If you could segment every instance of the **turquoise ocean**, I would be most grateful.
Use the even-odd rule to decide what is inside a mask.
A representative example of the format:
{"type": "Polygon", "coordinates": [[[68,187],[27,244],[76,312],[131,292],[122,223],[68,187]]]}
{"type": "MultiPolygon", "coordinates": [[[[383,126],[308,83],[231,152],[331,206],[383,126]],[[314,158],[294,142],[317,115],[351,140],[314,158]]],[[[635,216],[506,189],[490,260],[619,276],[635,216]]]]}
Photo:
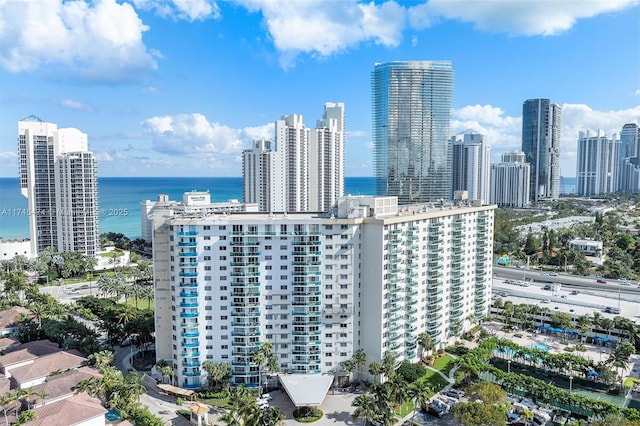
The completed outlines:
{"type": "MultiPolygon", "coordinates": [[[[131,238],[140,237],[140,202],[146,200],[156,200],[158,194],[168,194],[171,200],[182,200],[182,194],[190,190],[210,191],[212,202],[223,202],[232,199],[242,200],[242,177],[206,177],[194,178],[189,177],[171,178],[145,178],[141,177],[131,178],[104,177],[99,179],[100,232],[120,232],[131,238]]],[[[19,178],[0,178],[0,238],[29,238],[27,211],[27,199],[20,194],[19,178]]],[[[345,194],[358,195],[373,195],[375,190],[375,181],[373,177],[345,177],[345,194]]],[[[562,194],[573,194],[575,189],[575,178],[563,178],[561,188],[562,194]]]]}
{"type": "MultiPolygon", "coordinates": [[[[131,238],[140,237],[140,202],[146,200],[156,200],[159,194],[167,194],[171,200],[181,200],[184,192],[195,190],[202,191],[209,190],[212,202],[224,202],[234,198],[242,202],[242,177],[206,177],[193,178],[189,177],[171,178],[129,178],[105,177],[98,179],[99,190],[100,232],[120,232],[131,238]]],[[[19,178],[0,178],[0,238],[29,238],[29,233],[27,211],[28,207],[27,199],[20,194],[19,178]]],[[[375,182],[373,177],[345,177],[345,193],[355,195],[373,195],[375,182]]]]}

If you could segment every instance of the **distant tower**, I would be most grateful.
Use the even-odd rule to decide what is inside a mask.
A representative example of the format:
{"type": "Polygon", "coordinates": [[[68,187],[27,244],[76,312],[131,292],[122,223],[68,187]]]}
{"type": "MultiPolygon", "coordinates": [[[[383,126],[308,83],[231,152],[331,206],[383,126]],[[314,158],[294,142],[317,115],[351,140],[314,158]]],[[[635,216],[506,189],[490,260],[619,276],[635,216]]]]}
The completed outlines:
{"type": "Polygon", "coordinates": [[[480,200],[485,204],[489,202],[490,194],[490,168],[491,148],[485,143],[483,135],[471,132],[460,135],[456,135],[451,138],[453,150],[453,164],[452,168],[453,172],[453,191],[467,191],[469,200],[480,200]]]}
{"type": "Polygon", "coordinates": [[[450,61],[398,61],[376,64],[372,76],[372,116],[376,186],[377,195],[398,196],[398,204],[403,204],[447,200],[451,198],[451,146],[449,134],[454,72],[450,61]]]}
{"type": "Polygon", "coordinates": [[[261,212],[282,212],[287,211],[286,195],[284,190],[286,186],[285,169],[285,159],[284,152],[275,149],[275,142],[271,141],[258,140],[253,142],[253,147],[243,151],[243,198],[245,203],[257,203],[261,212]]]}
{"type": "Polygon", "coordinates": [[[308,159],[309,151],[309,129],[304,126],[302,115],[294,114],[282,116],[276,123],[275,126],[277,150],[282,152],[285,157],[285,171],[286,187],[281,187],[280,190],[284,190],[287,199],[286,212],[303,212],[308,211],[309,203],[308,159]]]}
{"type": "Polygon", "coordinates": [[[345,144],[344,131],[344,103],[328,103],[324,105],[325,110],[322,119],[318,120],[315,129],[311,130],[310,135],[309,162],[308,168],[309,172],[309,210],[315,212],[326,212],[335,204],[338,198],[344,195],[344,170],[345,166],[344,157],[345,144]]]}
{"type": "Polygon", "coordinates": [[[502,154],[502,162],[491,166],[491,195],[490,200],[491,204],[496,204],[503,207],[525,208],[529,206],[530,182],[531,168],[529,164],[524,162],[525,158],[525,154],[521,151],[513,151],[502,154]]]}
{"type": "Polygon", "coordinates": [[[522,150],[525,154],[526,160],[531,166],[530,199],[535,202],[545,200],[559,199],[560,189],[560,165],[559,160],[561,128],[561,109],[559,105],[550,103],[549,99],[529,99],[524,102],[523,106],[522,129],[522,150]]]}
{"type": "Polygon", "coordinates": [[[88,150],[87,135],[74,128],[58,129],[56,124],[45,122],[37,117],[31,116],[18,122],[18,138],[20,161],[20,178],[21,192],[28,200],[31,249],[34,256],[49,247],[59,252],[67,251],[78,252],[91,256],[96,256],[99,246],[98,211],[98,189],[95,157],[88,150]]]}
{"type": "Polygon", "coordinates": [[[621,142],[621,159],[620,182],[620,190],[628,194],[636,194],[640,192],[640,129],[636,123],[628,123],[623,126],[620,136],[621,142]]]}
{"type": "Polygon", "coordinates": [[[611,139],[599,133],[596,135],[592,135],[587,132],[580,132],[577,146],[578,150],[577,157],[576,195],[589,196],[615,192],[618,190],[619,181],[618,174],[620,162],[620,149],[621,143],[615,134],[611,139]]]}

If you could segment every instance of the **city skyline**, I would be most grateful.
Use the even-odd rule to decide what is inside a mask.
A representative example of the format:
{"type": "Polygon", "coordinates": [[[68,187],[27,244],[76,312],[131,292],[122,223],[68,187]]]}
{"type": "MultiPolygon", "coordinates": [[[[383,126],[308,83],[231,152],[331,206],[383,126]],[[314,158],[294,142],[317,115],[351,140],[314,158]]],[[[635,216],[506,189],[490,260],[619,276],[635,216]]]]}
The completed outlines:
{"type": "Polygon", "coordinates": [[[562,176],[575,176],[578,131],[601,129],[608,134],[619,133],[625,123],[637,123],[640,116],[640,57],[630,54],[638,48],[640,8],[638,0],[570,2],[555,10],[540,7],[536,1],[466,3],[448,1],[363,3],[344,1],[327,8],[322,2],[293,3],[287,8],[260,2],[189,2],[190,9],[180,9],[179,3],[136,0],[126,4],[105,0],[97,2],[4,2],[0,8],[0,18],[8,27],[0,38],[0,76],[4,84],[0,122],[0,176],[16,177],[19,171],[15,122],[33,114],[62,127],[76,127],[88,134],[89,149],[97,155],[99,176],[240,176],[242,153],[256,139],[273,139],[273,123],[282,115],[301,114],[309,124],[317,115],[317,106],[327,102],[345,102],[346,176],[374,176],[369,76],[375,62],[402,60],[450,60],[456,72],[452,106],[451,136],[469,129],[484,135],[492,150],[492,163],[498,163],[502,153],[521,148],[521,103],[530,98],[548,98],[559,104],[563,111],[560,160],[562,176]],[[592,65],[598,53],[608,60],[607,73],[592,65]]]}

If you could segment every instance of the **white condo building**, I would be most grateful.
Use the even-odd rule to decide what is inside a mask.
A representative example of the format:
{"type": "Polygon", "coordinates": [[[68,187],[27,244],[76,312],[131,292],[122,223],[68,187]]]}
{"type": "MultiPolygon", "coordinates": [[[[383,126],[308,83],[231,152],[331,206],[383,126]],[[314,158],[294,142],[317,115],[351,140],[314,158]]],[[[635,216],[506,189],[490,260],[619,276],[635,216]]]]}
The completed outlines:
{"type": "Polygon", "coordinates": [[[469,200],[480,200],[481,203],[487,204],[490,198],[491,148],[485,143],[483,134],[468,132],[466,133],[452,136],[451,140],[453,151],[453,162],[452,171],[453,177],[452,188],[454,193],[457,191],[467,191],[469,200]]]}
{"type": "Polygon", "coordinates": [[[322,119],[318,120],[316,128],[311,131],[310,136],[309,163],[309,211],[318,212],[328,211],[335,204],[336,200],[344,194],[344,171],[345,167],[344,156],[344,103],[329,103],[324,104],[325,111],[322,119]]]}
{"type": "Polygon", "coordinates": [[[344,125],[345,119],[344,104],[327,102],[324,106],[324,115],[318,121],[315,129],[308,128],[304,125],[302,116],[295,114],[283,116],[275,122],[275,141],[256,140],[251,148],[243,151],[243,195],[245,203],[258,203],[261,212],[293,212],[328,211],[344,192],[344,125]]]}
{"type": "Polygon", "coordinates": [[[577,146],[578,150],[577,159],[577,166],[576,195],[590,196],[614,192],[618,190],[619,179],[618,175],[620,168],[620,153],[621,143],[615,134],[611,139],[600,133],[593,135],[588,132],[580,132],[577,146]]]}
{"type": "Polygon", "coordinates": [[[491,164],[491,178],[490,203],[503,207],[524,208],[529,207],[530,199],[530,182],[531,168],[529,164],[525,162],[525,153],[517,150],[502,154],[502,163],[491,164]]]}
{"type": "Polygon", "coordinates": [[[178,386],[197,389],[207,383],[202,363],[207,360],[231,363],[232,383],[253,386],[259,383],[258,367],[251,359],[262,341],[272,342],[280,373],[306,374],[305,380],[337,372],[340,362],[349,359],[356,349],[365,349],[368,360],[381,360],[385,353],[392,353],[398,361],[418,359],[417,336],[426,331],[438,346],[445,345],[470,326],[470,318],[481,319],[487,314],[491,299],[493,218],[495,206],[413,205],[398,207],[396,197],[342,197],[331,214],[285,214],[249,213],[198,215],[177,215],[165,221],[154,233],[155,318],[157,358],[173,362],[178,386]]]}
{"type": "Polygon", "coordinates": [[[67,251],[80,252],[90,256],[95,256],[99,247],[98,210],[98,186],[95,157],[88,150],[87,135],[74,128],[58,129],[56,124],[45,122],[37,117],[31,116],[18,122],[18,138],[20,162],[20,178],[21,192],[28,200],[28,212],[30,232],[31,250],[34,256],[48,247],[53,247],[57,252],[67,251]]]}
{"type": "Polygon", "coordinates": [[[635,194],[640,193],[640,127],[635,123],[628,123],[623,126],[620,134],[621,144],[621,150],[620,190],[629,194],[635,194]]]}

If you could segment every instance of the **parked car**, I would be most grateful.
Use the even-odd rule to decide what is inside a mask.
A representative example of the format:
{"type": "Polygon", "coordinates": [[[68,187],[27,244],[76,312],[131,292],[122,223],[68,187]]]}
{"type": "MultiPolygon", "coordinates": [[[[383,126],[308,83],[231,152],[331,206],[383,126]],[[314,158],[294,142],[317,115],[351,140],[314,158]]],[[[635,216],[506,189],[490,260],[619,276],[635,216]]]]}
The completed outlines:
{"type": "Polygon", "coordinates": [[[575,290],[571,292],[571,295],[577,295],[578,293],[579,292],[575,290]]]}
{"type": "Polygon", "coordinates": [[[548,274],[550,275],[548,276],[558,276],[558,274],[554,272],[552,272],[548,274]]]}
{"type": "Polygon", "coordinates": [[[597,279],[596,281],[597,283],[606,284],[607,282],[605,280],[601,279],[597,279]]]}

